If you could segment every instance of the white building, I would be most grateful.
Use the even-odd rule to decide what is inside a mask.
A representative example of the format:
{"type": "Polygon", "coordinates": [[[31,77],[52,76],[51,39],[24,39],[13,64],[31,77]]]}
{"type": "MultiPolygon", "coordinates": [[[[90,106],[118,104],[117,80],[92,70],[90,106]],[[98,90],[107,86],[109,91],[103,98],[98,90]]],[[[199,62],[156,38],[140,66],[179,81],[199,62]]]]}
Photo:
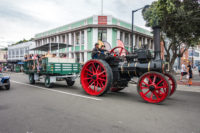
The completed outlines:
{"type": "Polygon", "coordinates": [[[24,56],[27,54],[31,54],[34,52],[29,50],[29,49],[33,49],[31,48],[35,47],[35,43],[34,41],[30,41],[28,42],[22,43],[14,45],[8,46],[8,59],[7,57],[8,62],[13,63],[21,62],[24,61],[24,56]]]}

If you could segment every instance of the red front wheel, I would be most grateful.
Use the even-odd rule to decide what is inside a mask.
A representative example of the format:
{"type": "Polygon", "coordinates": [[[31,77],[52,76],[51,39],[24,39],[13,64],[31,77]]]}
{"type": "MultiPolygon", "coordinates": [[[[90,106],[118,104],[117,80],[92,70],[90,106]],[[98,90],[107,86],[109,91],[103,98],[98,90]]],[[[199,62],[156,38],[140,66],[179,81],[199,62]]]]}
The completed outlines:
{"type": "Polygon", "coordinates": [[[96,60],[92,59],[87,62],[86,63],[83,67],[81,73],[81,83],[83,88],[86,92],[87,93],[91,95],[98,96],[102,95],[107,92],[110,88],[112,84],[113,78],[113,76],[112,71],[110,67],[105,61],[101,60],[96,60]]]}
{"type": "Polygon", "coordinates": [[[143,74],[140,78],[138,82],[137,87],[138,92],[143,99],[148,102],[153,103],[159,103],[163,101],[169,96],[171,89],[169,82],[167,80],[163,74],[156,72],[148,72],[144,74],[143,74]]]}

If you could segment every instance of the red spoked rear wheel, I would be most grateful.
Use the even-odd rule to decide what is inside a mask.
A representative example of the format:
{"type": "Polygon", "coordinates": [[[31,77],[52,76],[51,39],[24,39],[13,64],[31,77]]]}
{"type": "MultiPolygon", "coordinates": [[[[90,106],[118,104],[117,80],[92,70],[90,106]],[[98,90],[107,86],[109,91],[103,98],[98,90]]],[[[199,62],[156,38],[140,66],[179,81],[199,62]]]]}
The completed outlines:
{"type": "Polygon", "coordinates": [[[163,101],[169,96],[171,88],[170,85],[164,75],[160,73],[154,72],[150,72],[146,73],[141,76],[137,85],[138,92],[143,99],[148,102],[153,103],[159,103],[163,101]]]}
{"type": "Polygon", "coordinates": [[[127,50],[123,47],[117,47],[113,48],[110,52],[110,54],[113,54],[115,56],[123,56],[124,54],[124,56],[129,54],[127,50]]]}
{"type": "Polygon", "coordinates": [[[165,75],[168,80],[170,85],[171,85],[171,89],[170,96],[173,95],[176,90],[177,86],[176,80],[173,75],[169,74],[170,73],[165,73],[165,75]]]}
{"type": "Polygon", "coordinates": [[[91,95],[98,96],[102,95],[107,92],[110,88],[112,84],[113,76],[112,71],[110,67],[105,61],[101,60],[97,60],[91,59],[93,60],[89,60],[83,67],[81,73],[81,83],[83,88],[86,92],[87,93],[91,95]]]}

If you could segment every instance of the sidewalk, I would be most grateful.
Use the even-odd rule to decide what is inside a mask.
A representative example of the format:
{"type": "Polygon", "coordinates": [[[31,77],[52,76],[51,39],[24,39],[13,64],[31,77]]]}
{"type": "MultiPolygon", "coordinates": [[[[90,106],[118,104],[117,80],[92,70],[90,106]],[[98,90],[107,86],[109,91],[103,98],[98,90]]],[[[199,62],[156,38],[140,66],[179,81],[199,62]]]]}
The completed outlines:
{"type": "Polygon", "coordinates": [[[200,87],[198,86],[194,86],[182,85],[178,84],[177,86],[177,90],[191,92],[199,92],[200,94],[200,87]]]}
{"type": "MultiPolygon", "coordinates": [[[[192,86],[200,86],[200,78],[199,74],[197,70],[193,70],[193,77],[192,82],[192,86]]],[[[186,76],[184,76],[182,82],[180,80],[180,73],[179,73],[175,75],[176,81],[177,79],[177,84],[182,85],[187,85],[188,83],[188,79],[187,81],[186,76]]]]}

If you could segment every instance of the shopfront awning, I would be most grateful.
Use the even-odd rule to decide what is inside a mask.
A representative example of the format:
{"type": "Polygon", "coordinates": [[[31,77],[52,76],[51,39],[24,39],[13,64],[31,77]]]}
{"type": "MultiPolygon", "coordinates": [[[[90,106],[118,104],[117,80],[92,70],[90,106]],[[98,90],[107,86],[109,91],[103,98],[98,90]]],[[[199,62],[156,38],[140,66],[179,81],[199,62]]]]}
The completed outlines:
{"type": "Polygon", "coordinates": [[[25,63],[23,62],[18,62],[17,64],[23,65],[25,63]]]}
{"type": "Polygon", "coordinates": [[[45,51],[45,52],[50,51],[52,51],[65,48],[70,47],[71,47],[73,46],[68,44],[62,43],[49,43],[42,45],[43,46],[36,47],[32,49],[29,50],[32,50],[45,51]]]}

